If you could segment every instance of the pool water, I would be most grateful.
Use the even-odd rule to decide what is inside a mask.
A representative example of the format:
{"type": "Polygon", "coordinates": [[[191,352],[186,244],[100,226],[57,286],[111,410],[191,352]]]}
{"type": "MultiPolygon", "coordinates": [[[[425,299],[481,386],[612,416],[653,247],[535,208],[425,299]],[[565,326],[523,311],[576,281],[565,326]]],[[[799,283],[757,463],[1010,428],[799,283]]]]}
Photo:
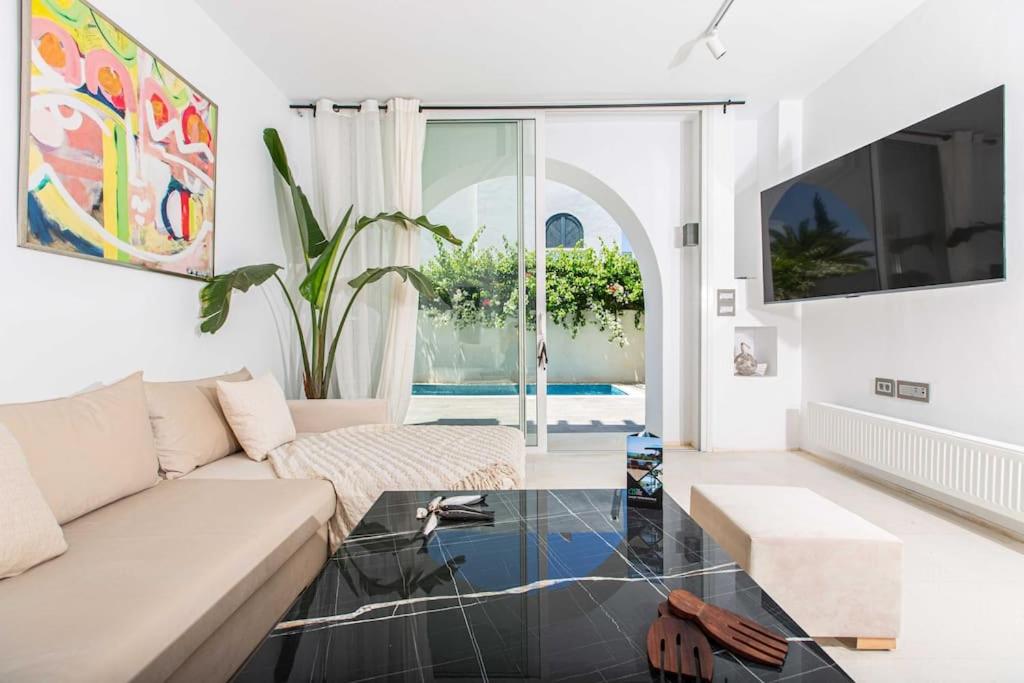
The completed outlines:
{"type": "MultiPolygon", "coordinates": [[[[518,395],[518,385],[514,384],[413,384],[412,396],[511,396],[518,395]]],[[[547,392],[549,396],[625,396],[625,392],[611,384],[595,383],[554,383],[547,386],[547,392]]],[[[536,395],[536,384],[527,384],[527,395],[536,395]]]]}

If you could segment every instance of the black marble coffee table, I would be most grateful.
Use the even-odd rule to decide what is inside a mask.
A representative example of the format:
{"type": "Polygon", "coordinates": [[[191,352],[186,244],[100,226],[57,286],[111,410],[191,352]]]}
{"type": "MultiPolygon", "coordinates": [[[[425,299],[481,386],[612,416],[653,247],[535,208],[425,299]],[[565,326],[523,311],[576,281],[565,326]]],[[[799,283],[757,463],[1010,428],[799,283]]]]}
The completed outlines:
{"type": "Polygon", "coordinates": [[[790,636],[790,652],[781,671],[740,660],[720,649],[715,652],[715,681],[847,681],[851,680],[667,494],[661,511],[627,507],[623,490],[541,490],[490,493],[487,501],[497,516],[493,526],[443,526],[427,541],[420,536],[414,509],[432,498],[431,492],[390,492],[383,494],[318,577],[237,675],[237,681],[490,680],[575,681],[658,681],[647,665],[645,635],[659,604],[673,588],[684,588],[714,604],[739,612],[790,636]]]}

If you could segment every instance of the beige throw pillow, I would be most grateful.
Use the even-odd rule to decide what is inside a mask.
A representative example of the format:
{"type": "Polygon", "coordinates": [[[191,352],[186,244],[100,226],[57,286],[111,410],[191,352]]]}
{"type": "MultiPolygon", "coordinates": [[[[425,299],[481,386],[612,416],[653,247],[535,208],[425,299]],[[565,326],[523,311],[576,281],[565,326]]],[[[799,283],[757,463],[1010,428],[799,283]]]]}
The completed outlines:
{"type": "Polygon", "coordinates": [[[31,474],[59,523],[63,524],[102,506],[150,487],[158,482],[158,463],[146,403],[141,371],[101,389],[64,398],[33,403],[0,405],[0,423],[5,424],[20,445],[31,474]]]}
{"type": "Polygon", "coordinates": [[[217,381],[217,393],[226,418],[246,454],[255,461],[262,461],[267,457],[268,451],[295,440],[296,434],[294,423],[283,392],[273,375],[268,373],[250,381],[236,382],[217,381]]]}
{"type": "Polygon", "coordinates": [[[0,579],[15,576],[36,565],[64,553],[67,547],[61,528],[32,477],[20,446],[8,429],[0,423],[0,521],[0,579]]]}
{"type": "Polygon", "coordinates": [[[169,382],[145,382],[145,391],[160,467],[168,479],[181,477],[197,468],[239,451],[240,447],[223,413],[217,394],[217,381],[238,382],[252,379],[250,372],[244,368],[234,373],[189,381],[169,382]]]}

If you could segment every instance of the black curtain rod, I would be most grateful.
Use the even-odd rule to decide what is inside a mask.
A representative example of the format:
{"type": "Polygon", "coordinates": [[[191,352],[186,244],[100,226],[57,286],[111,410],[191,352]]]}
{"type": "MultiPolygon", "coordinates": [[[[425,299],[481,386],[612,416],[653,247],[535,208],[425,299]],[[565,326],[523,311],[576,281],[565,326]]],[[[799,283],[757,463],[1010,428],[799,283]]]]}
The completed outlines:
{"type": "MultiPolygon", "coordinates": [[[[564,104],[507,105],[420,105],[420,111],[467,110],[471,111],[480,110],[580,110],[615,109],[648,108],[668,108],[718,106],[723,106],[723,112],[727,111],[728,106],[745,105],[746,100],[726,100],[667,102],[637,103],[586,103],[564,104]]],[[[333,111],[352,110],[359,110],[361,105],[357,104],[332,104],[333,111]]],[[[315,117],[316,105],[312,104],[295,104],[289,105],[290,109],[297,110],[312,110],[315,117]]],[[[380,106],[381,110],[387,111],[387,104],[380,106]]]]}

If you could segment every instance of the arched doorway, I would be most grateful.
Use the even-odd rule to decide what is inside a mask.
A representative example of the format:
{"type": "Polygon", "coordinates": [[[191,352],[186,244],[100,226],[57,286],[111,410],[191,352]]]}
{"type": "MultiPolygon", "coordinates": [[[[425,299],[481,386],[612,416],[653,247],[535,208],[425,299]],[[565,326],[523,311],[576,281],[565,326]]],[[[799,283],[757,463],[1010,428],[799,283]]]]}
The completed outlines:
{"type": "Polygon", "coordinates": [[[595,176],[573,164],[549,157],[546,161],[546,180],[569,186],[592,199],[610,216],[625,235],[639,265],[643,282],[645,311],[644,318],[644,358],[645,400],[644,405],[645,423],[651,431],[659,433],[663,422],[662,377],[663,362],[662,325],[663,317],[662,280],[654,249],[646,230],[633,210],[615,190],[595,176]]]}
{"type": "Polygon", "coordinates": [[[548,387],[545,416],[550,450],[559,451],[621,450],[624,435],[644,430],[646,423],[646,329],[645,293],[639,264],[626,233],[611,214],[594,197],[547,176],[544,186],[544,200],[546,244],[547,372],[548,387]]]}

